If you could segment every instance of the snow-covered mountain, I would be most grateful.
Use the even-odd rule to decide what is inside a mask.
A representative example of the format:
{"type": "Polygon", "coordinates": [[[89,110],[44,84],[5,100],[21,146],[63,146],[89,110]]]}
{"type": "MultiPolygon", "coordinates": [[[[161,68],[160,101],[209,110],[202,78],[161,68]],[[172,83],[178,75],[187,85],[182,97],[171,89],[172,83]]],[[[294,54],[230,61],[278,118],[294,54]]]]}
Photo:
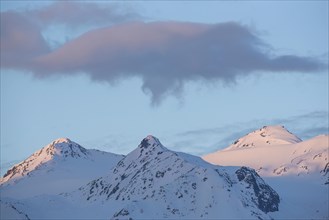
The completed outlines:
{"type": "MultiPolygon", "coordinates": [[[[176,218],[239,218],[251,218],[270,219],[272,214],[280,209],[279,205],[280,201],[279,195],[252,169],[245,167],[223,167],[209,164],[198,157],[172,151],[166,148],[154,136],[149,136],[142,140],[139,146],[107,171],[102,177],[96,178],[88,183],[72,191],[64,191],[58,195],[41,195],[18,200],[15,196],[2,198],[1,206],[16,214],[27,216],[31,219],[58,218],[88,218],[111,218],[115,219],[142,218],[176,218]]],[[[73,160],[88,157],[86,154],[80,155],[80,147],[76,148],[80,157],[68,153],[73,160]]],[[[39,176],[37,172],[30,172],[31,176],[39,176]]],[[[39,178],[39,186],[45,183],[39,178]]],[[[35,154],[36,161],[42,160],[35,154]]],[[[40,164],[36,170],[43,170],[40,164]]],[[[65,155],[62,161],[56,163],[64,163],[65,155]]],[[[67,142],[59,142],[67,146],[67,142]]],[[[86,166],[79,167],[84,170],[86,166]]]]}
{"type": "Polygon", "coordinates": [[[329,187],[329,157],[328,153],[329,145],[329,135],[320,135],[309,140],[303,141],[291,133],[281,126],[266,126],[261,129],[254,131],[239,139],[228,147],[213,153],[204,156],[203,159],[215,165],[232,166],[246,166],[254,168],[280,195],[283,202],[281,211],[282,217],[299,218],[323,218],[325,219],[329,217],[328,203],[329,187]],[[286,207],[295,207],[289,209],[286,207]]]}
{"type": "Polygon", "coordinates": [[[117,162],[123,158],[123,156],[96,150],[88,150],[76,143],[66,138],[61,138],[54,141],[33,154],[30,157],[8,170],[4,177],[0,179],[1,195],[16,198],[25,198],[38,195],[47,194],[57,194],[66,191],[72,190],[96,178],[106,174],[117,162]]]}
{"type": "Polygon", "coordinates": [[[265,126],[262,128],[258,130],[256,130],[237,140],[231,145],[223,150],[225,150],[225,151],[238,149],[242,149],[258,147],[272,146],[275,145],[275,146],[287,144],[292,144],[301,142],[302,140],[287,130],[282,126],[278,125],[274,126],[265,126]]]}
{"type": "Polygon", "coordinates": [[[263,176],[292,175],[304,175],[317,173],[323,176],[328,176],[329,163],[328,158],[328,135],[321,135],[306,141],[302,141],[294,135],[281,126],[266,126],[251,133],[250,133],[234,142],[233,144],[228,147],[213,153],[204,156],[203,159],[213,164],[222,165],[240,165],[252,167],[257,170],[257,172],[263,176]]]}
{"type": "Polygon", "coordinates": [[[231,217],[240,218],[248,216],[253,217],[265,217],[264,213],[278,210],[279,197],[254,171],[248,168],[231,167],[225,168],[211,165],[194,156],[171,151],[162,146],[158,139],[149,136],[142,141],[140,145],[117,164],[108,176],[96,180],[81,188],[82,194],[86,200],[95,201],[108,201],[112,203],[119,200],[123,207],[113,212],[113,217],[125,217],[142,218],[146,215],[151,218],[210,218],[231,217]],[[146,209],[146,204],[154,204],[146,209]]]}

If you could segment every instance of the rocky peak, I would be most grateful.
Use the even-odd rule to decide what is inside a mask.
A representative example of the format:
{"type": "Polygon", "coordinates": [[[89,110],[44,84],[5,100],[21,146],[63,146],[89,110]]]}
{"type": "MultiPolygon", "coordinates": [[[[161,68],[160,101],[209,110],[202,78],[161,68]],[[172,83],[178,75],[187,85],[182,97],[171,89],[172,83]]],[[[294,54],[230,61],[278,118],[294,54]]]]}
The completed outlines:
{"type": "Polygon", "coordinates": [[[163,147],[159,140],[155,137],[151,135],[149,135],[143,139],[140,144],[139,147],[140,148],[148,149],[149,146],[154,147],[152,146],[157,147],[163,147]]]}
{"type": "Polygon", "coordinates": [[[59,138],[55,140],[50,144],[54,144],[52,145],[56,144],[67,143],[72,143],[72,141],[68,138],[59,138]]]}
{"type": "Polygon", "coordinates": [[[125,167],[125,166],[129,167],[144,166],[145,164],[149,164],[152,161],[156,159],[160,159],[160,158],[163,154],[164,153],[173,154],[168,149],[163,146],[157,138],[151,135],[149,135],[143,139],[136,149],[129,153],[126,157],[121,160],[118,164],[119,167],[125,167]]]}
{"type": "Polygon", "coordinates": [[[138,158],[146,156],[154,155],[168,150],[169,149],[165,148],[157,138],[151,135],[149,135],[143,139],[135,151],[136,154],[138,151],[139,155],[138,158]]]}
{"type": "Polygon", "coordinates": [[[67,138],[59,138],[51,143],[41,150],[40,155],[44,150],[48,156],[49,155],[57,157],[61,157],[65,158],[70,157],[74,158],[87,157],[88,153],[87,150],[78,144],[74,142],[67,138]]]}
{"type": "Polygon", "coordinates": [[[264,127],[256,131],[253,132],[263,136],[261,137],[274,136],[277,138],[281,137],[279,136],[284,136],[287,141],[289,141],[292,143],[296,143],[301,142],[301,139],[296,136],[289,131],[282,125],[273,125],[269,126],[262,126],[264,127]]]}

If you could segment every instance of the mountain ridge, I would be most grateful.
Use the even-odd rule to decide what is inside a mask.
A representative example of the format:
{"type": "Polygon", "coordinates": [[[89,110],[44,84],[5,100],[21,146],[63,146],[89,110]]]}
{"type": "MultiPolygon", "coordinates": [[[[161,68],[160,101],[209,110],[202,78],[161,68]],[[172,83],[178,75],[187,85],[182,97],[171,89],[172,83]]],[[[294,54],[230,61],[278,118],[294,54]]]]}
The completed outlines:
{"type": "MultiPolygon", "coordinates": [[[[169,218],[227,218],[231,217],[240,218],[244,217],[270,219],[270,214],[279,210],[280,197],[254,170],[246,167],[221,167],[212,165],[195,156],[172,151],[163,146],[157,138],[149,135],[131,152],[106,169],[103,174],[77,186],[63,189],[60,193],[56,192],[49,192],[41,194],[37,188],[37,195],[28,195],[22,199],[12,191],[17,191],[17,186],[28,186],[27,183],[36,185],[41,183],[45,184],[45,178],[55,174],[57,170],[62,168],[61,164],[65,165],[80,161],[91,161],[81,157],[71,158],[71,154],[56,163],[53,171],[49,171],[46,166],[42,166],[35,175],[24,175],[21,181],[5,186],[1,185],[1,190],[5,192],[2,196],[2,203],[7,201],[7,207],[15,207],[32,219],[37,218],[64,218],[71,216],[75,218],[104,218],[109,216],[114,219],[121,218],[169,218]],[[152,204],[151,209],[145,206],[152,204]],[[50,206],[54,210],[48,210],[50,206]]],[[[67,140],[55,144],[71,144],[67,140]]],[[[60,149],[67,149],[66,145],[60,149]]],[[[64,151],[60,155],[66,155],[64,151]]]]}
{"type": "Polygon", "coordinates": [[[176,152],[164,147],[156,137],[149,135],[143,139],[137,147],[125,156],[86,149],[67,138],[60,138],[33,154],[40,166],[32,166],[24,171],[24,175],[16,176],[0,185],[1,195],[1,213],[7,213],[24,218],[36,219],[55,218],[77,219],[106,218],[116,219],[171,218],[218,218],[248,218],[271,219],[328,218],[328,198],[325,196],[329,186],[328,135],[320,135],[304,142],[281,126],[266,126],[241,138],[238,145],[233,149],[217,151],[213,154],[215,161],[204,161],[210,158],[202,158],[181,152],[176,152]],[[246,143],[255,143],[252,145],[242,146],[246,143]]]}

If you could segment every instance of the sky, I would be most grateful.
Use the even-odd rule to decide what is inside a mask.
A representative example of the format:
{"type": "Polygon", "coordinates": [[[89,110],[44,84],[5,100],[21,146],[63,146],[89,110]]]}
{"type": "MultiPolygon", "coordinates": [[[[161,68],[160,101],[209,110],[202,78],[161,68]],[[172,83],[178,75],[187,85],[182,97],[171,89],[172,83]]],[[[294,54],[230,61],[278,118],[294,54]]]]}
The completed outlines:
{"type": "Polygon", "coordinates": [[[1,167],[23,160],[37,150],[59,137],[67,137],[87,148],[94,148],[120,154],[126,154],[133,150],[145,136],[151,134],[157,137],[167,148],[200,156],[225,147],[241,136],[265,125],[281,124],[304,140],[320,134],[328,134],[328,1],[112,1],[1,1],[1,167]]]}

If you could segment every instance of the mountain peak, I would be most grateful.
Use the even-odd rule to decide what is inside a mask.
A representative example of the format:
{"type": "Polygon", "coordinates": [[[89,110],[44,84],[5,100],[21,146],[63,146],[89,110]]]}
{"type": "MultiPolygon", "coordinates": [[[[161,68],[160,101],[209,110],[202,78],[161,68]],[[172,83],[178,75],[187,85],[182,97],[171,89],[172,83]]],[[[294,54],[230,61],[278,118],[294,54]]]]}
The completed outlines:
{"type": "Polygon", "coordinates": [[[66,143],[72,143],[72,141],[68,138],[59,138],[55,140],[50,144],[54,144],[53,145],[55,144],[66,143]]]}
{"type": "Polygon", "coordinates": [[[77,158],[78,157],[86,157],[87,155],[87,150],[78,144],[74,142],[67,138],[60,138],[54,141],[50,144],[45,147],[45,150],[48,155],[55,156],[53,155],[64,157],[64,158],[69,157],[77,158]]]}
{"type": "Polygon", "coordinates": [[[251,132],[235,141],[234,143],[224,150],[232,150],[249,148],[256,147],[273,145],[292,144],[301,142],[302,140],[295,135],[288,131],[284,126],[280,125],[272,125],[268,126],[264,126],[261,128],[252,132],[251,132]]]}
{"type": "Polygon", "coordinates": [[[287,133],[285,132],[292,133],[290,132],[282,125],[266,125],[259,129],[261,131],[269,133],[276,132],[280,132],[287,133]]]}
{"type": "Polygon", "coordinates": [[[138,146],[136,150],[140,156],[144,155],[144,156],[148,157],[158,152],[162,152],[167,150],[161,143],[158,138],[155,137],[151,135],[148,135],[148,136],[144,138],[138,146]]]}
{"type": "Polygon", "coordinates": [[[41,149],[37,151],[28,158],[20,163],[16,165],[9,170],[7,172],[4,176],[3,182],[4,182],[11,178],[20,177],[28,174],[44,165],[53,161],[64,160],[71,158],[77,159],[82,158],[88,158],[89,152],[83,147],[67,138],[60,138],[55,140],[46,146],[41,149]]]}
{"type": "Polygon", "coordinates": [[[141,148],[148,148],[148,146],[162,146],[162,145],[159,140],[159,139],[151,135],[148,135],[148,136],[144,138],[141,142],[139,146],[141,148]]]}
{"type": "Polygon", "coordinates": [[[272,139],[279,139],[287,141],[289,143],[297,143],[302,141],[301,139],[289,131],[282,125],[271,125],[269,126],[263,126],[263,128],[253,132],[253,133],[261,135],[263,137],[272,137],[272,139]]]}
{"type": "Polygon", "coordinates": [[[163,146],[157,138],[151,135],[149,135],[143,139],[135,150],[126,155],[126,157],[122,159],[121,163],[120,161],[120,166],[125,167],[136,166],[136,164],[142,165],[146,163],[148,163],[156,158],[160,155],[166,152],[169,153],[169,150],[163,146]]]}

